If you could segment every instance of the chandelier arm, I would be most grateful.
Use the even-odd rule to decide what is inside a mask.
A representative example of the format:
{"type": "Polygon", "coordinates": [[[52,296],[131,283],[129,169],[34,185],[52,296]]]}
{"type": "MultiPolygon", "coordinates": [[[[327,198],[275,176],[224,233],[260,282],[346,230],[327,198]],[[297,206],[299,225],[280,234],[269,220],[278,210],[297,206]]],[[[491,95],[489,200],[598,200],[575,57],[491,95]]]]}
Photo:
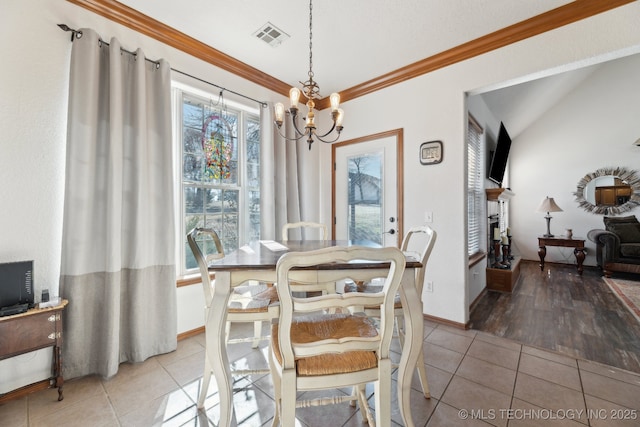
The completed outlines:
{"type": "MultiPolygon", "coordinates": [[[[280,136],[287,141],[298,141],[302,139],[303,137],[307,136],[307,133],[302,134],[297,137],[291,138],[287,137],[286,135],[282,133],[281,127],[278,127],[276,123],[276,127],[280,136]]],[[[299,132],[296,133],[299,134],[299,132]]]]}
{"type": "Polygon", "coordinates": [[[329,134],[327,134],[320,136],[314,133],[315,138],[324,143],[332,143],[337,141],[340,137],[340,132],[338,132],[335,138],[331,140],[327,140],[323,139],[324,137],[328,135],[329,134]]]}
{"type": "Polygon", "coordinates": [[[292,123],[296,132],[297,135],[301,135],[303,136],[308,134],[309,133],[309,129],[305,128],[304,132],[300,130],[297,124],[297,114],[293,114],[292,112],[292,123]]]}
{"type": "MultiPolygon", "coordinates": [[[[330,134],[336,129],[336,124],[334,120],[332,127],[324,134],[318,135],[320,134],[315,133],[315,134],[318,138],[322,138],[326,137],[330,134]]],[[[339,132],[338,133],[339,135],[339,132]]]]}

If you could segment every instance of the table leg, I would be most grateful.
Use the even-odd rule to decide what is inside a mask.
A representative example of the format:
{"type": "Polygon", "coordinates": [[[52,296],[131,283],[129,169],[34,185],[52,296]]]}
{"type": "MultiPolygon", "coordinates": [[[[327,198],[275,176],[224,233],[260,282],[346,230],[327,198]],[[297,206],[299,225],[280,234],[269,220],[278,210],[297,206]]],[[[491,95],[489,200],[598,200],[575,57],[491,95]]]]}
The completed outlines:
{"type": "Polygon", "coordinates": [[[63,393],[63,389],[64,381],[62,373],[62,365],[61,346],[54,346],[54,359],[55,373],[54,371],[55,382],[54,386],[58,388],[58,401],[62,401],[64,398],[63,393]]]}
{"type": "Polygon", "coordinates": [[[414,427],[411,411],[410,400],[411,382],[416,364],[422,348],[423,326],[423,317],[421,300],[421,296],[417,292],[415,284],[415,273],[413,269],[406,269],[404,273],[400,290],[400,294],[404,313],[405,331],[405,337],[398,372],[397,390],[398,394],[398,404],[405,427],[414,427]]]}
{"type": "Polygon", "coordinates": [[[204,368],[211,369],[218,387],[220,406],[220,417],[219,426],[230,426],[235,415],[233,408],[232,378],[227,354],[225,336],[225,328],[227,313],[227,307],[231,286],[231,273],[227,271],[218,271],[216,275],[216,284],[211,305],[205,320],[207,358],[210,366],[204,368]]]}
{"type": "Polygon", "coordinates": [[[583,271],[583,263],[585,259],[585,255],[584,250],[583,248],[575,248],[574,250],[574,254],[576,258],[577,263],[577,267],[579,275],[582,275],[583,271]]]}
{"type": "Polygon", "coordinates": [[[539,250],[538,253],[540,260],[540,267],[541,271],[544,271],[544,267],[546,252],[546,246],[539,246],[539,250]]]}

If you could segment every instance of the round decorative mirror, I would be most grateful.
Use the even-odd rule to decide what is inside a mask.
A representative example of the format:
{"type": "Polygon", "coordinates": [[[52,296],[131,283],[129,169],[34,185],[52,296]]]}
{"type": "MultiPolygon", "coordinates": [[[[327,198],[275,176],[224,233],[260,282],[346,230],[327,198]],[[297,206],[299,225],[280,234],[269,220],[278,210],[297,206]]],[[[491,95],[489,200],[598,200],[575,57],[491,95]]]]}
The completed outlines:
{"type": "Polygon", "coordinates": [[[608,215],[617,215],[631,210],[640,205],[640,178],[636,171],[623,168],[604,168],[584,176],[578,183],[577,190],[574,194],[580,207],[595,214],[608,215]]]}

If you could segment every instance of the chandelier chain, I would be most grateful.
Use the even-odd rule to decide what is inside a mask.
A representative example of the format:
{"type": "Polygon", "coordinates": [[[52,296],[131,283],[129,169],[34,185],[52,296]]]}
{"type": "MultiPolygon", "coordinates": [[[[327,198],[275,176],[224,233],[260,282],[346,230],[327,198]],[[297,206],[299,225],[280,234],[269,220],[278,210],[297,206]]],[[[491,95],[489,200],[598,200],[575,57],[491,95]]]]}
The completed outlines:
{"type": "Polygon", "coordinates": [[[310,0],[309,13],[309,71],[308,75],[312,81],[313,76],[312,63],[312,0],[310,0]]]}

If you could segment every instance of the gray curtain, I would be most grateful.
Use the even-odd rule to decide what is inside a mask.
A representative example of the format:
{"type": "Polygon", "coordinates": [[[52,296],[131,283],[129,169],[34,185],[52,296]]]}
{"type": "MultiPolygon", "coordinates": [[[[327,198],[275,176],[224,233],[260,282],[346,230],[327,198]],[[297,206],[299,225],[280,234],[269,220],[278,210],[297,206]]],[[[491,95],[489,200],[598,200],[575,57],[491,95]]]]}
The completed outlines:
{"type": "MultiPolygon", "coordinates": [[[[297,142],[284,140],[273,122],[273,105],[270,104],[267,108],[262,109],[261,122],[262,135],[261,148],[261,239],[277,240],[281,238],[282,226],[287,223],[301,221],[301,197],[299,187],[300,179],[303,175],[302,166],[300,155],[306,149],[306,139],[297,142]]],[[[283,124],[284,134],[289,138],[293,138],[294,130],[288,115],[283,124]]],[[[300,239],[300,230],[292,230],[289,237],[293,240],[300,239]]]]}
{"type": "Polygon", "coordinates": [[[70,301],[65,314],[63,357],[65,377],[70,378],[91,374],[109,377],[117,373],[119,364],[126,361],[136,362],[176,349],[177,325],[175,259],[170,86],[170,66],[165,60],[154,63],[146,60],[143,51],[137,50],[135,55],[122,51],[119,41],[112,38],[107,46],[92,29],[82,29],[82,36],[73,42],[71,59],[66,164],[66,173],[60,287],[60,295],[70,301]]]}

